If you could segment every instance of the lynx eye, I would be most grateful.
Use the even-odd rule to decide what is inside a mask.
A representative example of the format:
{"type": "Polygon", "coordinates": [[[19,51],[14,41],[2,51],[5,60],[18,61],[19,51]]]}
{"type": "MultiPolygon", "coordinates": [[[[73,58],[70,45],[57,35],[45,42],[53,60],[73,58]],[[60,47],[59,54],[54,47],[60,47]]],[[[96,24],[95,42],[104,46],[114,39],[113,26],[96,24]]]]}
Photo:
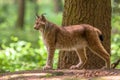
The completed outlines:
{"type": "Polygon", "coordinates": [[[39,24],[37,21],[36,24],[39,24]]]}

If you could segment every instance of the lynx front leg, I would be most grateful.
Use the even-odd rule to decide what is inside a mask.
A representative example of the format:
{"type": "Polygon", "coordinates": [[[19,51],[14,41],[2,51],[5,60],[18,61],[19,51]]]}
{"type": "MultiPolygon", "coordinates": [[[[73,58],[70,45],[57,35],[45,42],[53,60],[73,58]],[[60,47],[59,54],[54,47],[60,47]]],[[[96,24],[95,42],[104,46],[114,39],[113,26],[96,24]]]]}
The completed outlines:
{"type": "Polygon", "coordinates": [[[78,56],[79,60],[79,63],[76,65],[71,66],[70,69],[82,69],[85,64],[87,60],[86,52],[85,48],[81,48],[83,49],[77,49],[76,52],[78,56]]]}
{"type": "Polygon", "coordinates": [[[55,48],[50,48],[46,49],[48,50],[47,60],[46,64],[43,69],[44,70],[52,69],[53,64],[53,60],[55,48]]]}

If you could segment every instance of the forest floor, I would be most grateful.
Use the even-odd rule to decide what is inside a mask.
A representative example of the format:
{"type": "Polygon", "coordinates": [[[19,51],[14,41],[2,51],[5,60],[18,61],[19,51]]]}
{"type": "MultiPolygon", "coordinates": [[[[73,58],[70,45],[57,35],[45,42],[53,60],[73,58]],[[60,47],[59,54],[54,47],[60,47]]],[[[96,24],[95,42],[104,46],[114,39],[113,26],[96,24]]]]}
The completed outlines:
{"type": "Polygon", "coordinates": [[[102,70],[98,69],[100,70],[48,70],[42,71],[44,70],[39,70],[23,71],[13,72],[5,73],[1,73],[0,76],[0,80],[120,80],[120,70],[116,69],[106,70],[102,70]]]}

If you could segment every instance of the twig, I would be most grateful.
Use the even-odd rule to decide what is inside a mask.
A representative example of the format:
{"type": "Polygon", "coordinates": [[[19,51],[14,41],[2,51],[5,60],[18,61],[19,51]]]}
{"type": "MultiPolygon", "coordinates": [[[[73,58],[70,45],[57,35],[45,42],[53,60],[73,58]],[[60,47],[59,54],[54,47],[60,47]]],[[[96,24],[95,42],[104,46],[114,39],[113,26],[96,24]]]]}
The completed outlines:
{"type": "Polygon", "coordinates": [[[120,59],[117,60],[117,61],[112,64],[112,69],[115,69],[120,62],[120,59]]]}

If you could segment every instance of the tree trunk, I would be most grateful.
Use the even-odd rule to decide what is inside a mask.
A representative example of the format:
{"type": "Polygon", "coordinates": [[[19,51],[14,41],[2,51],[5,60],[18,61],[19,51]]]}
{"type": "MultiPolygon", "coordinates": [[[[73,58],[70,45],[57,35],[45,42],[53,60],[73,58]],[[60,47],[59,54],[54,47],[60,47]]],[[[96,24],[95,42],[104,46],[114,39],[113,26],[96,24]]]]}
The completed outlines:
{"type": "Polygon", "coordinates": [[[24,17],[25,5],[25,0],[18,0],[19,9],[18,10],[18,14],[17,27],[23,29],[24,23],[24,17]]]}
{"type": "MultiPolygon", "coordinates": [[[[63,16],[63,20],[62,25],[64,26],[69,25],[80,24],[85,23],[83,24],[88,24],[93,25],[93,26],[98,28],[102,31],[104,38],[103,45],[108,52],[110,53],[110,46],[111,30],[111,0],[65,0],[64,11],[63,16]]],[[[62,69],[65,68],[69,68],[71,65],[76,64],[77,64],[79,59],[78,60],[77,54],[73,51],[69,52],[65,51],[60,51],[59,57],[58,68],[62,69]]],[[[87,52],[88,60],[84,67],[84,68],[89,69],[95,69],[103,67],[105,64],[103,60],[91,52],[87,49],[87,52]]]]}

